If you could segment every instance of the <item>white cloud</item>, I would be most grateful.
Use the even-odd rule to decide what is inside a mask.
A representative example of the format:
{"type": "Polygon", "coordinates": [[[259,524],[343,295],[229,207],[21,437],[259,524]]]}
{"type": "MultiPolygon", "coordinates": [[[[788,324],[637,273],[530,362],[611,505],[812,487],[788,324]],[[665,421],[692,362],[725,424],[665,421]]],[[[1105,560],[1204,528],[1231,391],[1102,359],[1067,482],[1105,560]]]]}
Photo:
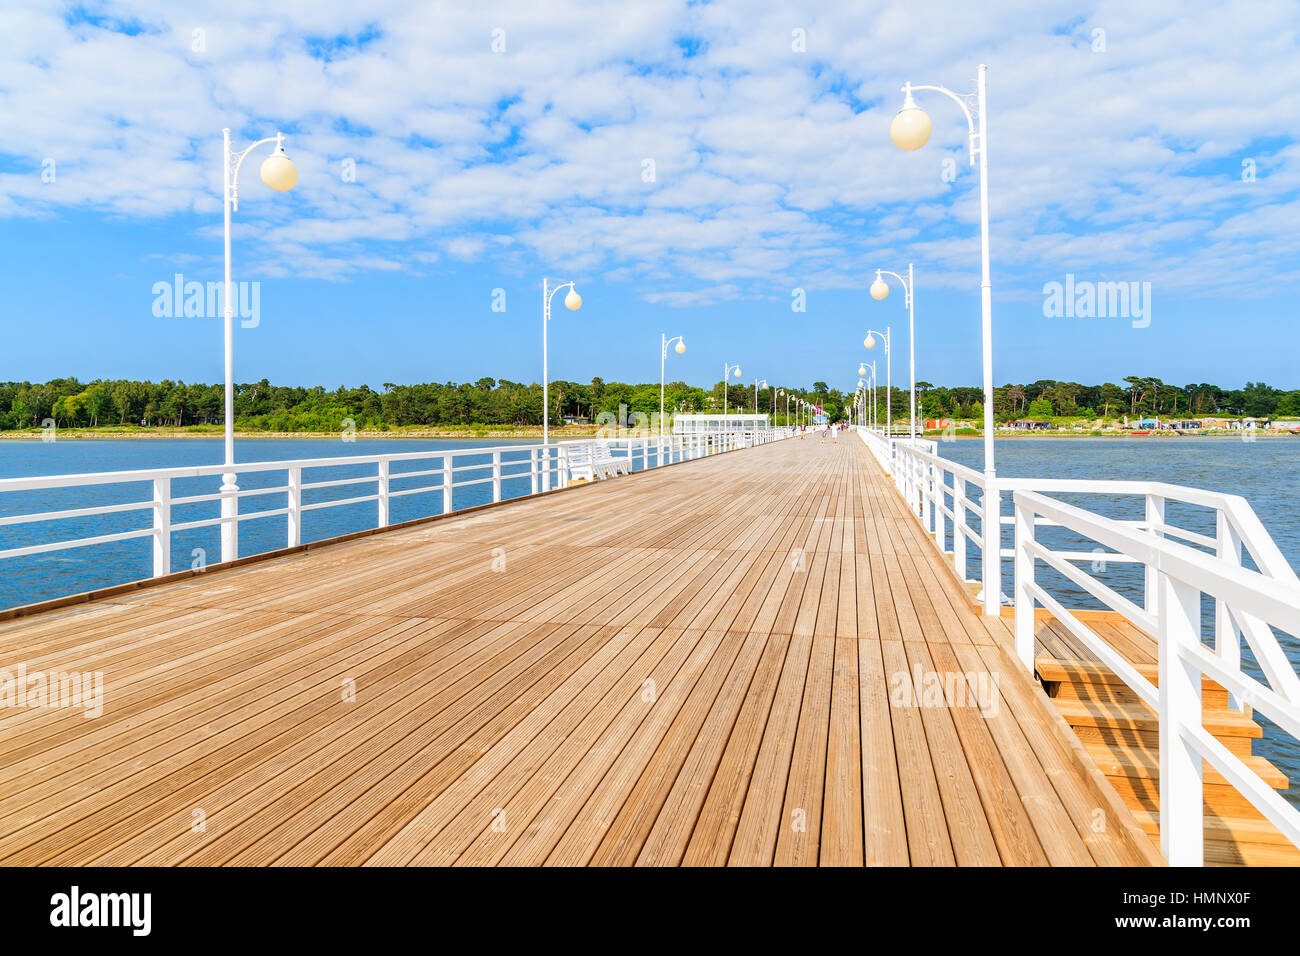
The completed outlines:
{"type": "Polygon", "coordinates": [[[1300,61],[1293,49],[1300,13],[1291,5],[1202,5],[1193,18],[1169,5],[1024,3],[998,5],[812,2],[792,10],[755,2],[695,5],[666,0],[630,5],[507,2],[448,6],[396,2],[303,4],[274,15],[250,0],[190,4],[182,15],[162,0],[127,1],[93,9],[108,18],[145,27],[134,35],[66,19],[64,9],[33,1],[6,12],[8,54],[0,63],[0,216],[35,216],[84,206],[147,220],[193,211],[220,219],[220,129],[228,124],[241,142],[283,128],[302,177],[289,196],[268,195],[247,167],[241,198],[239,241],[257,243],[268,272],[329,278],[420,266],[438,253],[458,262],[487,256],[513,270],[534,264],[655,285],[647,300],[673,304],[772,294],[802,283],[844,287],[865,282],[874,262],[919,261],[930,284],[968,287],[978,260],[976,181],[966,162],[964,123],[954,105],[931,93],[920,97],[936,123],[932,143],[912,155],[893,149],[886,134],[905,79],[971,91],[976,63],[989,62],[990,164],[995,284],[1031,289],[1064,272],[1124,271],[1167,288],[1233,295],[1243,275],[1293,283],[1300,201],[1300,150],[1291,137],[1300,117],[1300,61]],[[58,163],[55,183],[40,180],[46,157],[58,163]],[[1106,30],[1106,52],[1090,49],[1094,28],[1106,30]],[[492,32],[505,30],[506,53],[492,53],[492,32]],[[1241,180],[1242,159],[1255,162],[1256,181],[1241,180]],[[795,29],[806,33],[806,53],[790,48],[795,29]],[[956,182],[942,179],[943,160],[955,160],[956,182]],[[355,182],[340,175],[344,160],[355,162],[355,182]]]}

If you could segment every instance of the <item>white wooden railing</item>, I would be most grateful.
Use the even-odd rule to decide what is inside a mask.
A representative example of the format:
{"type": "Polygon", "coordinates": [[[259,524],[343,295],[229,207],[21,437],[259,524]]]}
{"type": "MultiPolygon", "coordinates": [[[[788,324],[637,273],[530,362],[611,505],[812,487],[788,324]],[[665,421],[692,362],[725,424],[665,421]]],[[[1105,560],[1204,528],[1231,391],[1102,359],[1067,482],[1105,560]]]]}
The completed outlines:
{"type": "Polygon", "coordinates": [[[512,445],[321,458],[185,467],[0,479],[0,528],[26,528],[64,520],[143,512],[151,516],[148,525],[124,531],[26,544],[0,550],[0,560],[137,539],[152,540],[152,576],[157,577],[171,573],[171,540],[174,533],[220,526],[222,563],[238,558],[238,529],[240,522],[285,516],[287,548],[302,544],[303,516],[310,511],[373,502],[376,506],[376,528],[390,525],[393,500],[410,495],[440,495],[441,506],[428,514],[452,513],[454,489],[489,485],[492,503],[503,500],[503,482],[526,482],[530,495],[569,486],[571,479],[569,456],[575,445],[606,444],[608,452],[635,470],[655,468],[789,437],[791,430],[779,428],[686,435],[601,437],[541,445],[512,445]],[[18,493],[139,484],[151,489],[151,495],[130,501],[66,509],[18,511],[10,496],[18,493]],[[285,484],[240,488],[237,483],[212,493],[173,495],[174,481],[219,476],[233,472],[236,476],[283,472],[285,484]],[[311,471],[346,466],[373,466],[374,472],[362,476],[308,480],[311,471]],[[206,503],[220,504],[221,515],[177,521],[173,509],[206,503]],[[358,486],[359,495],[305,503],[304,494],[322,489],[358,486]],[[283,495],[284,507],[241,511],[241,499],[283,495]],[[416,462],[410,470],[393,466],[416,462]]]}
{"type": "Polygon", "coordinates": [[[938,456],[936,444],[899,440],[863,428],[862,439],[893,479],[905,502],[940,550],[951,555],[960,578],[968,578],[968,546],[978,549],[982,605],[986,613],[999,614],[1004,600],[1015,607],[1015,653],[1032,674],[1035,663],[1035,607],[1042,606],[1156,712],[1159,724],[1161,843],[1167,861],[1178,866],[1203,863],[1202,759],[1206,760],[1289,839],[1300,847],[1300,813],[1206,730],[1201,719],[1202,674],[1226,688],[1232,710],[1255,709],[1300,740],[1300,680],[1282,642],[1300,634],[1300,580],[1245,498],[1155,481],[997,478],[990,484],[982,473],[938,456]],[[1158,687],[1150,682],[1093,626],[1064,603],[1083,592],[1157,639],[1158,687]],[[1124,594],[1092,573],[1120,563],[1140,570],[1140,596],[1124,594]],[[1122,510],[1127,500],[1142,518],[1116,518],[1058,499],[1060,495],[1103,498],[1111,510],[1122,510]],[[1013,559],[1012,598],[1001,596],[1002,559],[1013,559]],[[1168,505],[1174,504],[1203,530],[1175,525],[1168,505]],[[1071,540],[1053,547],[1038,534],[1046,526],[1071,540]],[[1243,670],[1243,642],[1263,677],[1262,681],[1243,670]],[[1013,527],[1013,547],[1002,547],[1002,528],[1013,527]],[[1001,514],[1005,495],[1011,495],[1012,514],[1001,514]],[[1041,574],[1048,567],[1060,577],[1041,574]]]}
{"type": "MultiPolygon", "coordinates": [[[[1237,705],[1255,708],[1292,736],[1300,740],[1300,681],[1272,628],[1300,635],[1300,585],[1288,566],[1281,575],[1243,568],[1238,549],[1244,544],[1254,557],[1274,549],[1270,538],[1252,538],[1249,523],[1233,521],[1232,510],[1250,510],[1243,499],[1227,495],[1218,512],[1230,527],[1231,546],[1226,554],[1210,553],[1170,539],[1168,525],[1162,531],[1108,518],[1034,491],[1018,490],[1013,493],[1015,513],[1015,626],[1017,653],[1032,668],[1036,603],[1044,606],[1157,713],[1159,732],[1159,796],[1161,849],[1170,865],[1203,864],[1203,758],[1293,843],[1300,846],[1300,812],[1202,726],[1202,674],[1226,688],[1237,705]],[[1070,612],[1039,578],[1035,567],[1041,560],[1158,639],[1158,688],[1132,667],[1099,633],[1070,612]],[[1109,549],[1106,561],[1122,557],[1142,564],[1146,572],[1146,606],[1139,606],[1077,567],[1074,559],[1038,542],[1035,530],[1042,525],[1057,526],[1086,537],[1109,549]],[[1214,602],[1217,617],[1213,649],[1205,647],[1202,594],[1214,602]],[[1243,636],[1266,679],[1263,683],[1245,672],[1240,661],[1243,636]]],[[[1164,500],[1186,500],[1206,493],[1153,483],[1147,493],[1164,500]]]]}

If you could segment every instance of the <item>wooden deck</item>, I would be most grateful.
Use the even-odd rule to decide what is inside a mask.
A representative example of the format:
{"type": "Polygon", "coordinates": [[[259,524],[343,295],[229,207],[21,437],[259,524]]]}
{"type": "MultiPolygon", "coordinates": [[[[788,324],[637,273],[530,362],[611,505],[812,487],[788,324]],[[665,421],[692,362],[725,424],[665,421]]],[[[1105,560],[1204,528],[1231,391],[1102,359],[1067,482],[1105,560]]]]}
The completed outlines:
{"type": "Polygon", "coordinates": [[[0,668],[103,671],[105,708],[96,720],[70,709],[0,710],[0,861],[6,864],[890,864],[1136,864],[1160,862],[1156,850],[1037,685],[1012,658],[1008,621],[980,617],[856,437],[824,444],[812,436],[704,459],[149,588],[0,623],[0,668]],[[941,674],[952,687],[995,687],[991,708],[891,703],[903,674],[941,674]]]}

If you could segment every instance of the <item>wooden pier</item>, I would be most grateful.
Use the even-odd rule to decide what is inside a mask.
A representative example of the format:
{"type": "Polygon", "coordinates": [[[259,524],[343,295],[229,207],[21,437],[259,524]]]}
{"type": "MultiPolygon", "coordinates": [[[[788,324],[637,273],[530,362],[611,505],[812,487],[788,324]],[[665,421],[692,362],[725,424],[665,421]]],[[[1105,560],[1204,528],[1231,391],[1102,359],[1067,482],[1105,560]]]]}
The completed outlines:
{"type": "Polygon", "coordinates": [[[121,593],[0,623],[0,668],[104,673],[103,715],[90,720],[80,709],[0,709],[0,861],[6,864],[76,864],[1113,865],[1160,864],[1158,849],[1033,677],[1014,658],[1008,620],[981,616],[861,442],[851,435],[826,444],[812,436],[706,458],[121,593]],[[934,674],[947,699],[925,696],[934,674]]]}

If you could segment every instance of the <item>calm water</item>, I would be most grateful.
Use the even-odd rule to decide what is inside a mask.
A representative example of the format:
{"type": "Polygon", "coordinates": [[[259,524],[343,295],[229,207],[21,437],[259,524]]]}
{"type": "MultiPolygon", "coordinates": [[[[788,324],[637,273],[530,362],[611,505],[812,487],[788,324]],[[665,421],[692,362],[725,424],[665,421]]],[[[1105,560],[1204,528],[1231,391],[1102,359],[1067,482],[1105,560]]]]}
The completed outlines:
{"type": "MultiPolygon", "coordinates": [[[[1249,442],[1232,438],[1081,439],[1012,439],[996,443],[998,476],[1105,479],[1153,479],[1246,497],[1293,568],[1300,568],[1300,438],[1267,438],[1249,442]]],[[[1287,773],[1293,788],[1285,796],[1300,805],[1300,743],[1257,714],[1265,735],[1254,749],[1287,773]]],[[[1079,566],[1140,605],[1143,589],[1140,571],[1132,565],[1115,564],[1092,566],[1086,563],[1079,566]]],[[[1064,500],[1115,517],[1142,519],[1144,507],[1141,499],[1059,495],[1064,500]]],[[[1170,503],[1166,516],[1170,524],[1213,536],[1215,522],[1206,510],[1170,503]]],[[[979,440],[962,439],[939,443],[940,455],[981,471],[984,448],[979,440]]],[[[1066,607],[1102,606],[1058,573],[1040,570],[1054,593],[1067,595],[1066,607]]],[[[1050,546],[1092,551],[1097,545],[1072,536],[1062,529],[1039,529],[1038,536],[1050,546]]],[[[1287,634],[1277,633],[1291,661],[1300,665],[1300,641],[1287,634]]],[[[1003,593],[1011,589],[1011,561],[1003,560],[1003,593]]],[[[1206,642],[1211,642],[1211,603],[1205,600],[1206,642]]],[[[1261,677],[1247,647],[1243,647],[1246,669],[1261,677]]],[[[1012,546],[1011,528],[1003,529],[1003,547],[1012,546]]],[[[1011,502],[1003,501],[1003,514],[1012,514],[1011,502]]],[[[969,575],[977,577],[979,562],[975,560],[969,575]]]]}

